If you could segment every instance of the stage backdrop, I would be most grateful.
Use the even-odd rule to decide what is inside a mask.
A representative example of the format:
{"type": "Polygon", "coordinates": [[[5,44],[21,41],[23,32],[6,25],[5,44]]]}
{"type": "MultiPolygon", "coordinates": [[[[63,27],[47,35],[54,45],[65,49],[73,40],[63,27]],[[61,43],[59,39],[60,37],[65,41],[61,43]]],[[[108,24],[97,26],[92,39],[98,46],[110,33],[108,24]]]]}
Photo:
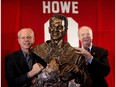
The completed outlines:
{"type": "Polygon", "coordinates": [[[4,75],[4,58],[6,55],[19,49],[19,45],[17,39],[17,32],[21,29],[19,28],[29,27],[33,29],[35,33],[35,35],[36,41],[34,45],[36,45],[42,43],[47,39],[49,39],[48,30],[47,28],[48,24],[48,20],[54,13],[58,13],[63,14],[67,16],[69,21],[69,31],[67,35],[67,39],[66,40],[70,42],[72,46],[78,46],[79,44],[77,33],[79,27],[84,25],[89,26],[93,29],[93,35],[94,39],[93,40],[93,44],[107,49],[109,52],[109,60],[111,68],[111,70],[110,74],[106,77],[109,87],[114,87],[114,79],[115,73],[114,69],[115,51],[114,44],[115,46],[114,36],[115,38],[115,25],[114,23],[115,19],[114,15],[115,9],[114,11],[115,5],[115,0],[57,0],[59,1],[53,0],[48,0],[50,1],[44,0],[1,0],[1,19],[2,17],[1,24],[1,40],[2,38],[1,45],[2,48],[1,65],[2,63],[1,68],[2,77],[1,79],[2,87],[7,87],[7,84],[4,75]]]}

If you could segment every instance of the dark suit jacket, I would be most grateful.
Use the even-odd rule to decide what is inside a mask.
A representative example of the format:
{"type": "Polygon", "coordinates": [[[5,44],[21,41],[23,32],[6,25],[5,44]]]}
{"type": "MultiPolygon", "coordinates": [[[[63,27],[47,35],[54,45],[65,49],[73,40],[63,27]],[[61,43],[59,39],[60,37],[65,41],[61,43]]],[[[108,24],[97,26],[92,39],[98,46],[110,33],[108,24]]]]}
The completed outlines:
{"type": "MultiPolygon", "coordinates": [[[[30,71],[28,65],[26,61],[26,58],[24,56],[22,51],[20,50],[18,51],[17,51],[5,57],[5,73],[6,79],[8,83],[8,87],[29,87],[31,84],[31,78],[30,80],[27,76],[27,72],[28,72],[30,71]]],[[[44,60],[42,59],[33,53],[32,52],[32,57],[33,59],[32,64],[35,64],[37,62],[41,63],[45,68],[46,66],[46,62],[42,61],[44,60]]]]}
{"type": "Polygon", "coordinates": [[[95,46],[92,46],[91,53],[93,57],[93,60],[91,64],[88,64],[88,71],[92,79],[93,83],[93,87],[108,87],[107,83],[105,79],[105,77],[109,74],[110,70],[110,68],[108,60],[108,51],[106,49],[95,46]]]}

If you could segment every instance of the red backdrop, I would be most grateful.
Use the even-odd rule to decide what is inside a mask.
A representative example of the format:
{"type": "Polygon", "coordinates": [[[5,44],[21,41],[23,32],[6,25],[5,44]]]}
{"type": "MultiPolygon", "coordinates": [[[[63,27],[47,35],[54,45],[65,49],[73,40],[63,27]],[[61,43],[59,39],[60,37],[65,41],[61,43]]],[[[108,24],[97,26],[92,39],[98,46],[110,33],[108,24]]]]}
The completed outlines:
{"type": "MultiPolygon", "coordinates": [[[[43,11],[43,0],[1,0],[1,30],[1,45],[2,49],[1,62],[2,65],[1,66],[2,80],[1,78],[2,87],[7,87],[6,81],[4,75],[4,56],[19,49],[19,47],[17,39],[17,32],[23,27],[30,27],[34,30],[35,34],[36,41],[34,45],[40,44],[40,43],[44,42],[44,24],[54,13],[54,11],[52,11],[53,6],[52,4],[53,0],[49,0],[50,2],[50,13],[46,12],[45,14],[43,11]]],[[[106,77],[109,87],[114,87],[114,79],[115,73],[114,69],[115,51],[115,23],[115,0],[69,0],[67,1],[65,0],[67,2],[71,2],[71,6],[69,10],[69,13],[65,12],[63,13],[62,10],[60,3],[59,4],[59,12],[57,13],[61,13],[65,15],[69,17],[72,17],[77,23],[78,21],[79,27],[85,25],[90,26],[93,30],[93,34],[94,38],[93,43],[94,44],[101,47],[106,48],[109,52],[109,60],[111,68],[111,70],[110,74],[106,77]],[[72,2],[74,1],[79,3],[75,5],[78,7],[78,13],[73,13],[72,10],[73,7],[72,2]]],[[[58,0],[58,2],[63,2],[64,0],[58,0]]],[[[45,0],[47,4],[47,2],[49,1],[45,0]]],[[[57,9],[57,7],[53,8],[56,9],[57,9]]]]}

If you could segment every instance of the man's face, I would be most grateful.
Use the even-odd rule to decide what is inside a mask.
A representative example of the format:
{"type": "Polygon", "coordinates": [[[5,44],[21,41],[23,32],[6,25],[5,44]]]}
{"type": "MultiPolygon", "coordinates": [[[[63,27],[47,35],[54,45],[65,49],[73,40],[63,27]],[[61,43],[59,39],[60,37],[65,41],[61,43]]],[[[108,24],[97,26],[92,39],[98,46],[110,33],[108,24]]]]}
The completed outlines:
{"type": "Polygon", "coordinates": [[[51,39],[55,40],[59,40],[63,38],[65,34],[65,30],[64,25],[62,20],[54,18],[52,24],[51,22],[51,27],[49,27],[49,32],[51,36],[51,39]]]}
{"type": "Polygon", "coordinates": [[[30,48],[34,42],[34,37],[31,31],[27,30],[22,30],[20,33],[19,38],[18,36],[18,41],[20,45],[22,50],[26,50],[30,49],[30,48]]]}
{"type": "Polygon", "coordinates": [[[93,37],[92,36],[92,31],[90,29],[86,28],[83,28],[79,30],[79,38],[83,46],[84,45],[90,45],[92,41],[93,37]]]}

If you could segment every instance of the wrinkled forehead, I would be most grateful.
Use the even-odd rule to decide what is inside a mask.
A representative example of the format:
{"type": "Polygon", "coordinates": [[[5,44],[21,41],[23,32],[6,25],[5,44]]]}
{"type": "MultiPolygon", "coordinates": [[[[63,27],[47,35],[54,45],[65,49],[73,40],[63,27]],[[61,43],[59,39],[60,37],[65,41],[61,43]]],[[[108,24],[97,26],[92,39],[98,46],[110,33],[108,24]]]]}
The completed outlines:
{"type": "Polygon", "coordinates": [[[34,35],[32,31],[29,29],[24,29],[20,31],[18,36],[21,37],[29,36],[33,36],[34,35]]]}
{"type": "Polygon", "coordinates": [[[92,34],[92,30],[91,29],[87,27],[82,27],[84,28],[80,28],[79,31],[80,35],[82,33],[88,33],[92,34]]]}
{"type": "Polygon", "coordinates": [[[51,24],[56,26],[61,25],[65,26],[64,25],[64,20],[63,20],[53,17],[52,20],[51,24]]]}

